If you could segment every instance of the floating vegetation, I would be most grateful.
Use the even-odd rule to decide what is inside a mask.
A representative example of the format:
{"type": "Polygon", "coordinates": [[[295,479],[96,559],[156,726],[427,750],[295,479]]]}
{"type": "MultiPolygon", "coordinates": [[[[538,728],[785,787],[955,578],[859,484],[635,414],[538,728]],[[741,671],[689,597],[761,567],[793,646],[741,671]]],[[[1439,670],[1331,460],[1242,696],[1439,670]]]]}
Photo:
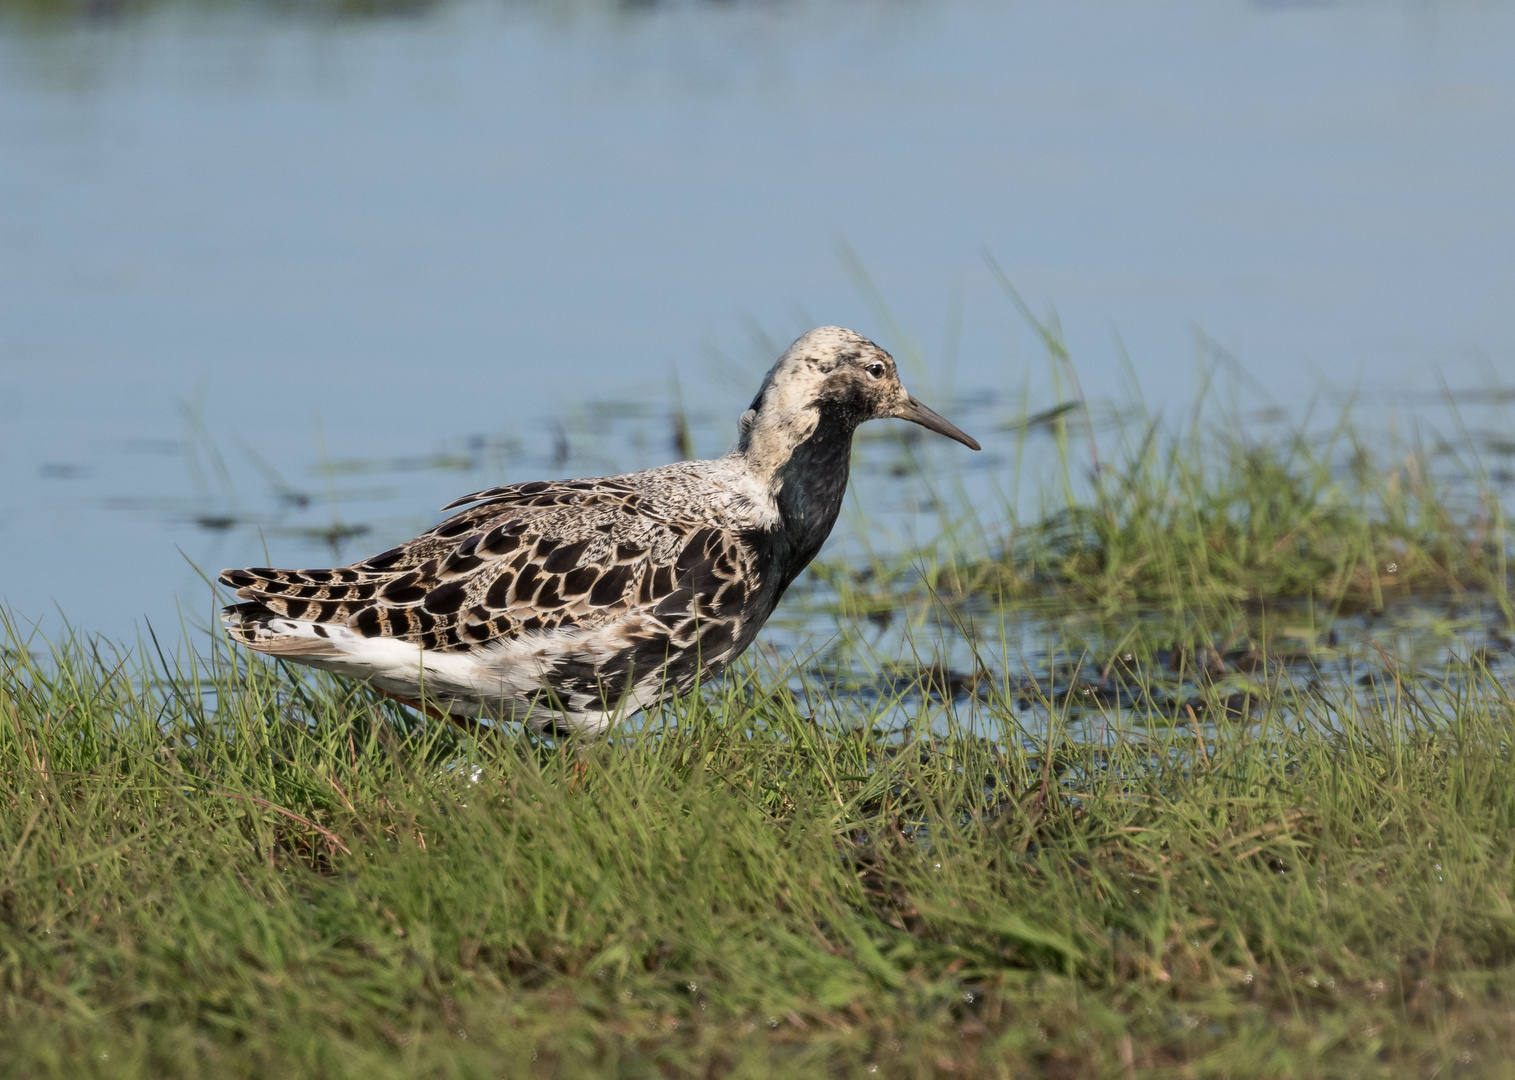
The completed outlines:
{"type": "Polygon", "coordinates": [[[330,548],[335,553],[339,553],[346,542],[368,535],[373,529],[369,524],[350,524],[339,521],[323,527],[312,526],[287,530],[288,534],[305,540],[318,542],[330,548]]]}

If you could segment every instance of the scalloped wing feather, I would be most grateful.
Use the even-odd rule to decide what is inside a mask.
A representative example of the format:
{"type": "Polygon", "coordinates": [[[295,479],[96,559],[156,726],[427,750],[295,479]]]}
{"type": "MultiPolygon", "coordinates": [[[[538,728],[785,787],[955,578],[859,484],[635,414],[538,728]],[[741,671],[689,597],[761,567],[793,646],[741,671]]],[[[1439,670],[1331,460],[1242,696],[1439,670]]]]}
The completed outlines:
{"type": "Polygon", "coordinates": [[[575,712],[638,685],[638,698],[652,691],[644,683],[658,673],[669,689],[684,689],[744,647],[763,620],[750,603],[760,586],[755,552],[736,530],[709,525],[710,518],[669,512],[667,503],[614,480],[529,483],[484,491],[459,501],[466,509],[403,545],[348,566],[317,570],[231,569],[219,575],[240,599],[288,622],[303,644],[256,629],[250,613],[239,614],[230,626],[239,641],[261,651],[293,654],[310,646],[310,662],[326,663],[334,640],[389,639],[419,647],[423,653],[476,653],[484,662],[497,653],[501,665],[518,641],[541,640],[534,685],[545,685],[575,712]],[[324,640],[319,643],[298,628],[306,624],[324,640]]]}

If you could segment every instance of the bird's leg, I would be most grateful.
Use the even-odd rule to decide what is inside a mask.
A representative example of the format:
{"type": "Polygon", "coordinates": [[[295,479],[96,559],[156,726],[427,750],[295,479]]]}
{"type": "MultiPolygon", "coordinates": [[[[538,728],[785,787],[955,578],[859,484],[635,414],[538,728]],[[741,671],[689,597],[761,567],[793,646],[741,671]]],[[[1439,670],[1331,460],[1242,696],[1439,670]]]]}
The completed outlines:
{"type": "Polygon", "coordinates": [[[380,695],[414,709],[435,720],[452,720],[451,715],[443,712],[432,705],[423,703],[386,690],[376,686],[372,686],[373,690],[380,695]]]}
{"type": "Polygon", "coordinates": [[[467,731],[477,739],[494,730],[470,718],[459,717],[444,711],[431,704],[404,697],[370,684],[373,690],[380,695],[412,708],[433,720],[452,722],[467,731]]]}
{"type": "Polygon", "coordinates": [[[571,755],[571,759],[568,763],[569,780],[568,785],[571,790],[578,790],[586,781],[589,770],[588,766],[579,752],[580,748],[576,741],[572,746],[566,742],[560,743],[561,751],[566,755],[571,755]]]}

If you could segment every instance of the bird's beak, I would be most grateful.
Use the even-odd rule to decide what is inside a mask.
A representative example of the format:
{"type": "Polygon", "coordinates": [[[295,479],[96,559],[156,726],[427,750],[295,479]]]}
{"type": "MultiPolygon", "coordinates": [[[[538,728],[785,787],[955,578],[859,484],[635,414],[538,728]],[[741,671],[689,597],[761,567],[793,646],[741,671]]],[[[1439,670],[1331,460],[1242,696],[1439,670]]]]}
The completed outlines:
{"type": "Polygon", "coordinates": [[[976,451],[982,449],[978,442],[933,410],[907,394],[903,405],[893,415],[897,418],[906,419],[955,440],[976,451]]]}

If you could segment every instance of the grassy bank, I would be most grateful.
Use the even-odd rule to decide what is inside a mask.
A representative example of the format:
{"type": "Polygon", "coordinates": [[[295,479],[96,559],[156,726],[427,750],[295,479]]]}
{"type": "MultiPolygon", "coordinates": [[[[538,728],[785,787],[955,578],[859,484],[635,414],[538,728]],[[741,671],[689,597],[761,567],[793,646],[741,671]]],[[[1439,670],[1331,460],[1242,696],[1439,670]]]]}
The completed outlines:
{"type": "Polygon", "coordinates": [[[983,1075],[1056,1076],[1502,1075],[1515,1049],[1515,771],[1509,691],[1483,667],[1461,669],[1438,688],[1385,679],[1371,695],[1277,687],[1250,723],[1204,728],[1112,715],[1100,740],[1067,740],[1063,705],[1027,714],[1008,685],[975,699],[972,733],[948,710],[910,697],[911,730],[886,736],[868,723],[892,703],[831,702],[812,720],[775,673],[753,670],[682,704],[638,735],[572,752],[511,737],[480,747],[344,685],[216,656],[164,659],[151,644],[120,657],[77,645],[37,663],[12,639],[0,688],[0,1017],[0,1073],[9,1076],[983,1075]]]}
{"type": "Polygon", "coordinates": [[[0,1076],[907,1076],[1200,1077],[1505,1075],[1515,1049],[1515,710],[1509,687],[1508,536],[1495,488],[1478,469],[1438,449],[1369,449],[1348,431],[1254,439],[1239,425],[1127,423],[1084,443],[1066,411],[1047,419],[1052,477],[1027,477],[1049,496],[1026,520],[967,518],[934,550],[819,570],[810,596],[839,614],[839,636],[803,670],[774,670],[768,655],[608,743],[557,747],[511,732],[478,743],[347,684],[274,666],[189,635],[173,654],[152,640],[122,651],[77,639],[54,648],[7,631],[0,669],[0,1076]],[[1046,617],[1037,657],[989,640],[966,676],[913,648],[929,626],[994,636],[995,617],[1029,611],[1046,617]],[[1435,668],[1382,646],[1370,622],[1332,624],[1342,615],[1419,595],[1441,646],[1435,668]],[[1481,596],[1478,637],[1455,637],[1448,610],[1481,596]],[[874,628],[907,624],[885,656],[874,628]]]}

